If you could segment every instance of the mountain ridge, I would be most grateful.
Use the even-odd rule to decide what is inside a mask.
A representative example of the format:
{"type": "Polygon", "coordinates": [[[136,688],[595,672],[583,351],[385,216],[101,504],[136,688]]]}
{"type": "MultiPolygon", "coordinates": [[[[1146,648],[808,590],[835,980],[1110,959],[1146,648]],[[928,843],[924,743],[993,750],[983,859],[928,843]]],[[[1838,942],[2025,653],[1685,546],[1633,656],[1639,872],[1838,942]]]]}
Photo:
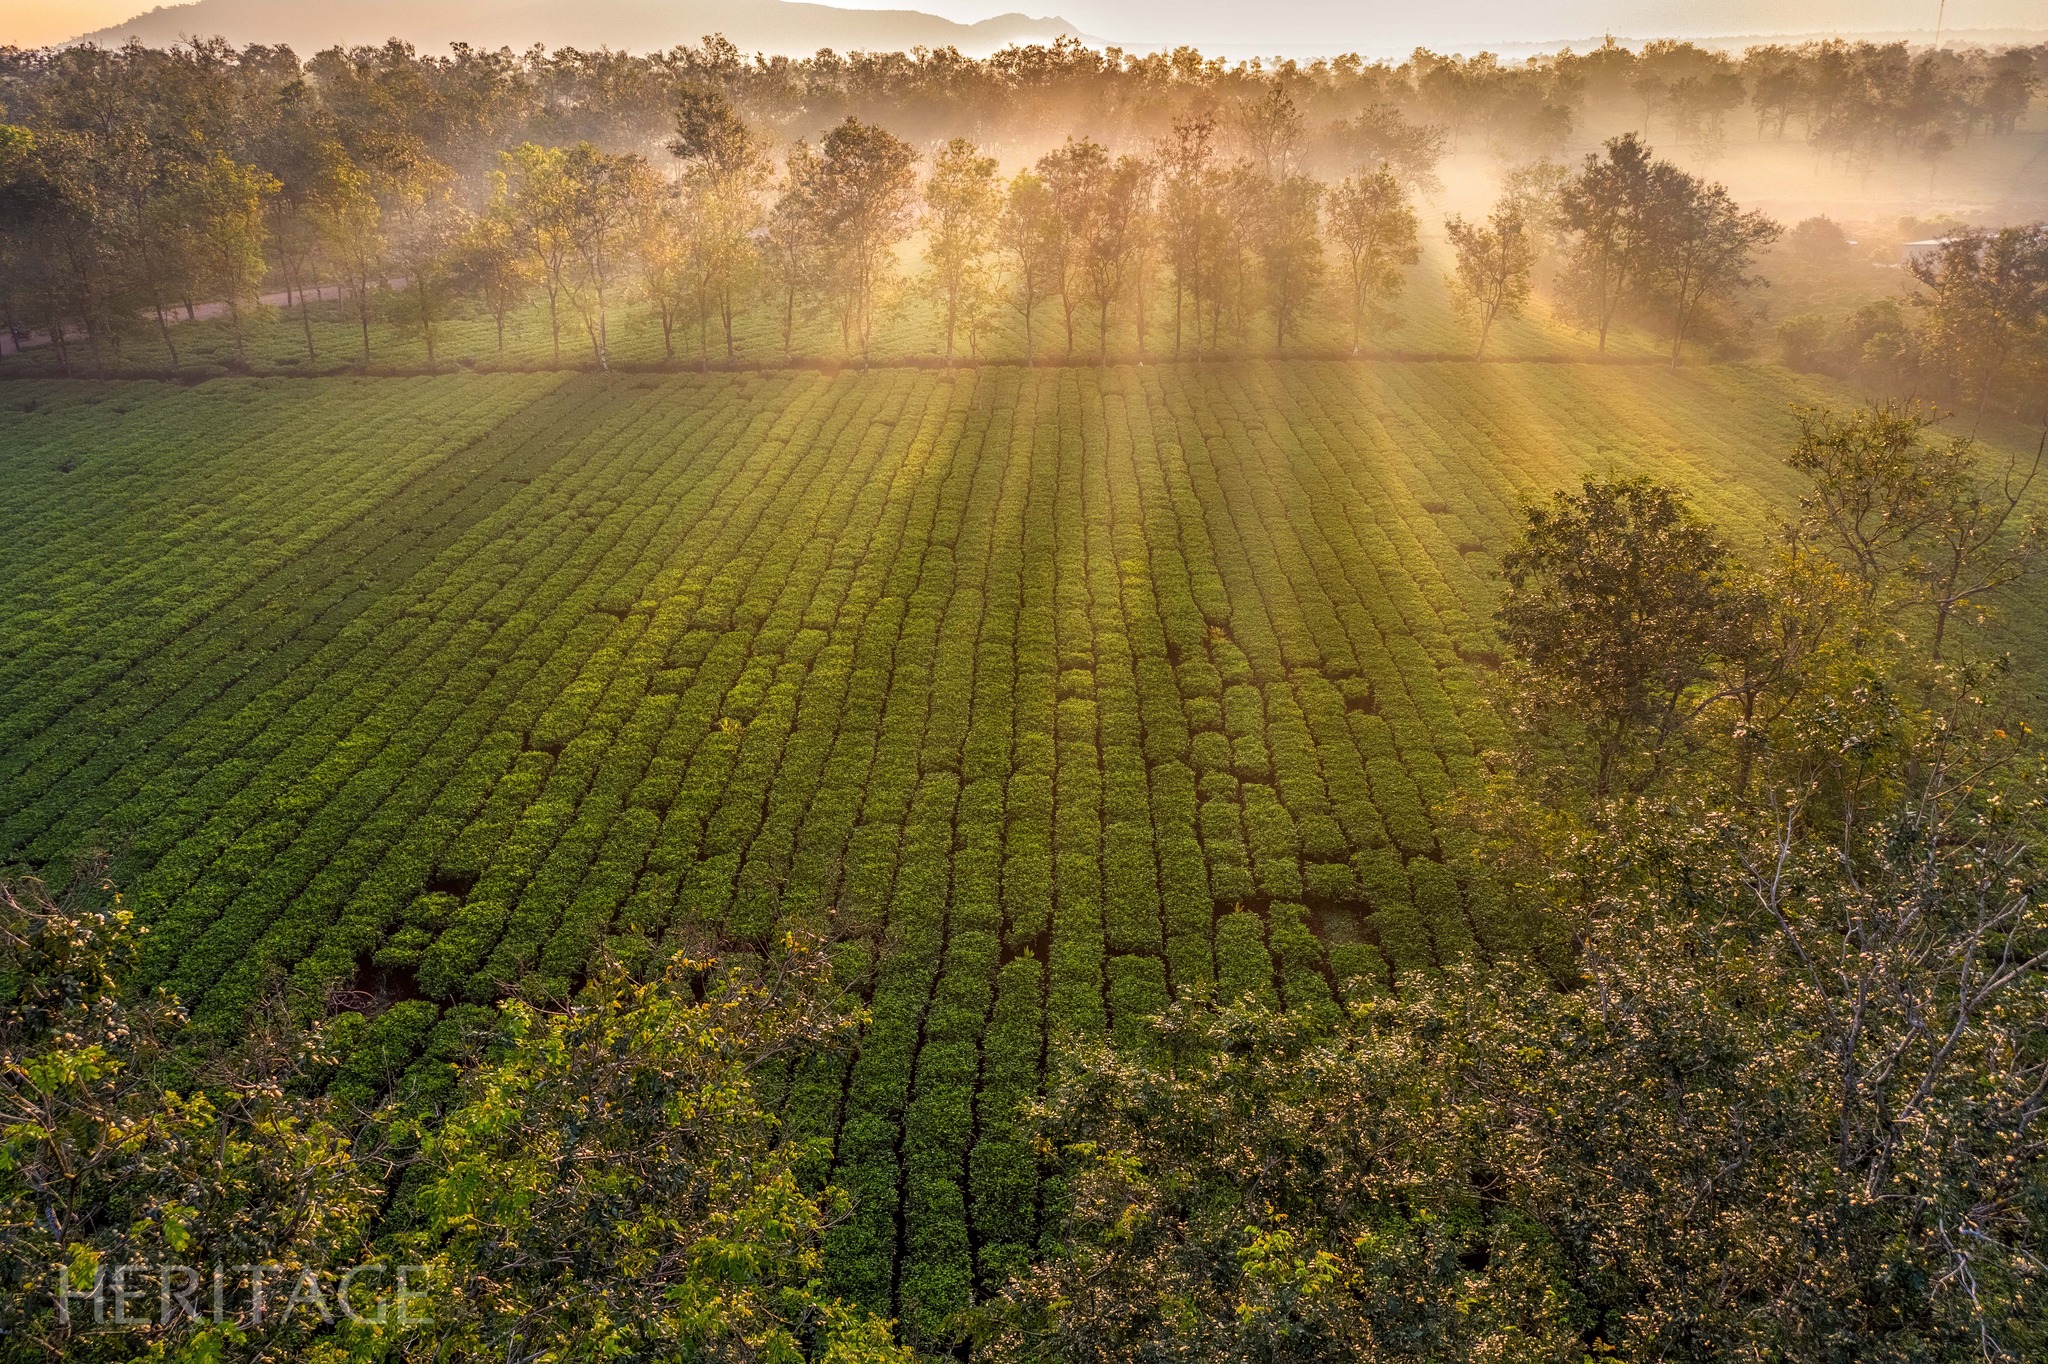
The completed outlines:
{"type": "Polygon", "coordinates": [[[436,50],[459,41],[478,48],[577,47],[647,51],[700,42],[706,34],[720,33],[746,53],[808,55],[822,48],[875,51],[954,47],[971,56],[985,55],[1010,44],[1083,36],[1065,19],[1012,13],[968,24],[912,10],[848,9],[798,0],[536,0],[505,5],[485,0],[364,0],[344,6],[308,6],[284,0],[196,0],[186,4],[158,7],[123,22],[81,35],[68,44],[120,45],[132,38],[151,46],[167,46],[190,37],[221,36],[236,45],[284,43],[303,55],[326,48],[381,44],[395,36],[422,50],[436,50]]]}

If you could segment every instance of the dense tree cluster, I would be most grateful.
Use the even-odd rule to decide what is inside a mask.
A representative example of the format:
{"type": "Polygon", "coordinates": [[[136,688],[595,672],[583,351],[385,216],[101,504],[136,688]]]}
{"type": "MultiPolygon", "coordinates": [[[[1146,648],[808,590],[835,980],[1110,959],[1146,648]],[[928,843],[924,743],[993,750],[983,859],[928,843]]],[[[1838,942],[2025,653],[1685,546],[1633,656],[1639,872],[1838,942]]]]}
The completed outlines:
{"type": "MultiPolygon", "coordinates": [[[[950,52],[749,60],[718,38],[662,54],[473,52],[425,58],[403,45],[322,52],[303,64],[286,49],[192,46],[0,53],[0,307],[14,336],[43,332],[67,366],[118,363],[125,337],[148,327],[177,364],[176,312],[220,308],[239,337],[245,308],[267,286],[299,311],[309,358],[317,359],[310,304],[339,293],[359,324],[367,360],[373,310],[416,328],[432,360],[436,328],[461,296],[503,321],[521,303],[544,298],[559,359],[565,325],[605,367],[611,314],[628,298],[657,314],[666,346],[732,358],[735,312],[756,300],[778,304],[786,352],[801,316],[834,317],[848,355],[867,355],[877,314],[897,292],[895,243],[920,227],[933,237],[920,290],[937,304],[948,358],[1010,304],[1033,334],[1041,307],[1057,303],[1063,353],[1105,348],[1113,316],[1135,321],[1141,359],[1159,290],[1172,297],[1174,354],[1244,343],[1256,323],[1283,349],[1339,271],[1354,340],[1384,312],[1413,254],[1412,191],[1429,187],[1443,152],[1476,136],[1511,160],[1554,150],[1574,127],[1615,117],[1699,146],[1746,95],[1773,137],[1798,117],[1818,144],[1867,156],[2011,130],[2032,96],[2040,53],[1930,53],[1838,43],[1726,56],[1676,42],[1503,63],[1418,52],[1406,62],[1227,63],[1188,51],[1145,57],[1063,43],[970,61],[950,52]],[[996,184],[1002,162],[1030,167],[1028,180],[996,184]]],[[[1475,306],[1480,351],[1495,318],[1515,312],[1549,235],[1573,239],[1565,284],[1603,340],[1619,309],[1652,306],[1678,349],[1744,273],[1771,228],[1627,135],[1571,182],[1546,161],[1484,226],[1456,224],[1458,295],[1475,306]]]]}

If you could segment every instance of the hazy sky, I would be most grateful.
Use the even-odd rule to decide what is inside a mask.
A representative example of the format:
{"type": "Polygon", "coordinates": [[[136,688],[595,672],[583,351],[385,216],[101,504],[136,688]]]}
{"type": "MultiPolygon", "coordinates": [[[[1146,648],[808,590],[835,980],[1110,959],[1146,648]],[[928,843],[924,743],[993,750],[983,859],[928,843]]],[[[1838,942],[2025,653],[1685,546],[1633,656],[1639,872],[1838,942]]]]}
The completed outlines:
{"type": "MultiPolygon", "coordinates": [[[[1706,36],[1772,32],[1863,31],[1933,27],[1939,0],[1544,0],[1442,0],[1420,5],[1411,0],[1174,0],[837,0],[848,7],[918,9],[967,22],[1014,10],[1038,14],[1057,13],[1092,35],[1134,43],[1188,42],[1241,49],[1400,52],[1420,43],[1469,50],[1487,43],[1539,42],[1612,32],[1624,36],[1706,36]]],[[[0,5],[0,42],[29,46],[51,43],[135,16],[157,0],[5,0],[0,5]]],[[[2048,0],[1949,0],[1945,24],[1951,29],[2010,27],[2048,28],[2048,0]]],[[[305,3],[345,5],[348,0],[277,0],[282,8],[305,3]]]]}
{"type": "Polygon", "coordinates": [[[151,4],[138,4],[131,0],[10,0],[0,11],[0,42],[23,46],[37,46],[59,41],[131,17],[139,11],[150,8],[151,4]]]}

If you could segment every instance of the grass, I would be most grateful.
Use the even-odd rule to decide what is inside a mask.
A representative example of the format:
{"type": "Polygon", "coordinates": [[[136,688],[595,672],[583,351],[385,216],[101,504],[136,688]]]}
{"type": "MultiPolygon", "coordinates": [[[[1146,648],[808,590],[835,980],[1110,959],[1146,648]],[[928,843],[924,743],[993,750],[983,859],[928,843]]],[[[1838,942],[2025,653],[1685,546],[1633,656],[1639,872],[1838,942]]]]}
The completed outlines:
{"type": "MultiPolygon", "coordinates": [[[[1047,1037],[1119,1032],[1190,984],[1322,1008],[1524,940],[1444,816],[1500,735],[1487,695],[1494,563],[1524,498],[1600,470],[1671,478],[1752,549],[1797,494],[1781,463],[1795,403],[1843,395],[1773,368],[1250,361],[1204,365],[655,375],[548,373],[170,383],[25,378],[0,390],[0,471],[13,495],[0,553],[0,862],[49,867],[101,845],[150,927],[141,972],[226,1029],[280,982],[405,1008],[376,1044],[410,1057],[440,1010],[517,992],[559,998],[602,951],[637,960],[677,944],[749,952],[791,927],[830,935],[874,1015],[859,1055],[777,1077],[790,1130],[833,1139],[828,1173],[860,1199],[829,1247],[834,1284],[933,1341],[943,1319],[1037,1245],[1038,1171],[1014,1111],[1037,1086],[1047,1037]]],[[[2033,651],[2042,621],[2024,614],[2014,637],[2033,651]]]]}

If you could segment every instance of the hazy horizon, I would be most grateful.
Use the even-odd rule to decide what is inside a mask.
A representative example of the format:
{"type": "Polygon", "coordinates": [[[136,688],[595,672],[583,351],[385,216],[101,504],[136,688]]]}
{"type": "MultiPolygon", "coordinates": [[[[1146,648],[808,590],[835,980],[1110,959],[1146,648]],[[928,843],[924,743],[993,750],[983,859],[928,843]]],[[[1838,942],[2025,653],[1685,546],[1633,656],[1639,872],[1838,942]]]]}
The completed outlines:
{"type": "MultiPolygon", "coordinates": [[[[1790,6],[1766,0],[1568,0],[1535,8],[1499,0],[1463,0],[1422,11],[1381,0],[1339,5],[1323,0],[1290,0],[1252,10],[1221,0],[840,0],[832,7],[851,10],[912,10],[962,24],[1018,13],[1065,20],[1094,40],[1138,47],[1188,44],[1229,55],[1358,51],[1372,55],[1396,54],[1421,46],[1468,51],[1486,45],[1525,47],[1584,41],[1603,32],[1637,40],[1655,37],[1704,38],[1809,34],[1933,33],[1940,0],[1811,0],[1790,6]]],[[[0,43],[29,47],[65,42],[139,18],[154,7],[139,0],[21,0],[0,17],[0,43]]],[[[1940,19],[1945,33],[2048,27],[2035,0],[1951,0],[1940,19]]],[[[512,42],[523,9],[538,41],[546,41],[549,24],[533,17],[550,6],[527,4],[483,26],[501,30],[478,40],[512,42]]],[[[436,4],[418,6],[419,30],[393,35],[436,46],[451,24],[435,18],[436,4]]],[[[305,24],[305,11],[281,2],[280,25],[305,24]]],[[[736,18],[749,6],[731,5],[736,18]]],[[[232,40],[258,40],[230,32],[232,40]]],[[[627,34],[618,45],[635,46],[627,34]]],[[[190,31],[208,32],[203,21],[190,31]]]]}

